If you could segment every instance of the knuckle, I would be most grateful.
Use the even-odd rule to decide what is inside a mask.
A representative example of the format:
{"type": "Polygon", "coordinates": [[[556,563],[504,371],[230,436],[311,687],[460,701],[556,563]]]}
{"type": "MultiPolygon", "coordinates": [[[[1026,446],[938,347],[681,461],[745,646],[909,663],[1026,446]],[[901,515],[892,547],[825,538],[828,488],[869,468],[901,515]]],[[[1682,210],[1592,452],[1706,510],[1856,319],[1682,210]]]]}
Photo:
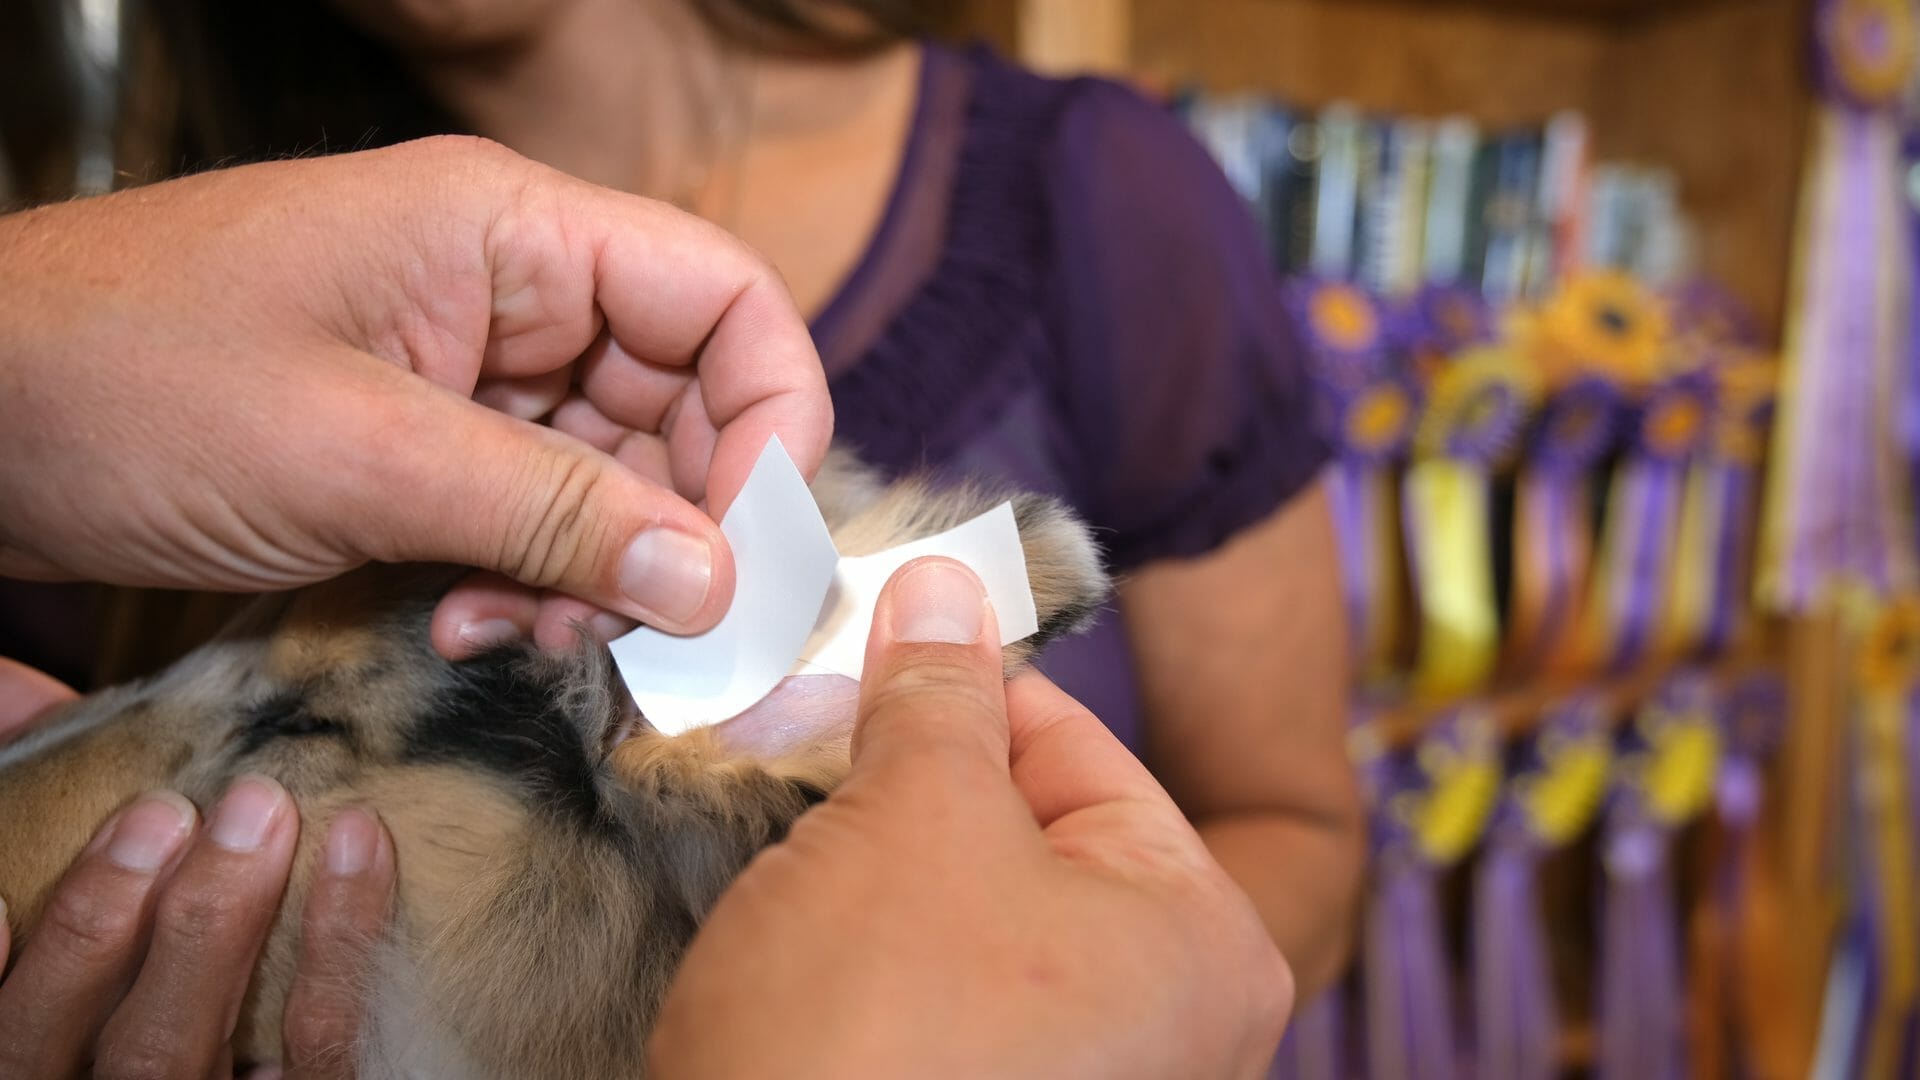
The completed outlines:
{"type": "Polygon", "coordinates": [[[521,482],[530,489],[521,504],[526,508],[506,539],[508,548],[500,553],[500,568],[523,583],[546,587],[579,577],[580,560],[594,552],[606,517],[591,510],[601,504],[609,476],[597,460],[556,447],[533,456],[521,482]]]}
{"type": "Polygon", "coordinates": [[[1004,699],[991,672],[983,672],[974,657],[943,650],[920,654],[909,663],[895,666],[870,685],[863,697],[863,711],[871,715],[887,715],[897,712],[921,713],[937,709],[943,717],[963,713],[970,717],[989,721],[1004,710],[1004,699]]]}
{"type": "Polygon", "coordinates": [[[179,1040],[166,1029],[157,1025],[142,1025],[134,1030],[110,1036],[102,1045],[96,1060],[93,1074],[96,1080],[155,1080],[184,1077],[191,1073],[179,1040]]]}
{"type": "Polygon", "coordinates": [[[179,883],[161,896],[156,913],[156,928],[190,948],[224,945],[239,924],[243,923],[249,902],[232,881],[179,883]]]}
{"type": "Polygon", "coordinates": [[[89,966],[114,960],[131,949],[137,942],[141,926],[140,897],[109,889],[103,885],[94,889],[71,885],[62,888],[50,902],[44,914],[37,938],[71,958],[89,966]]]}
{"type": "Polygon", "coordinates": [[[518,155],[496,140],[479,135],[459,134],[437,134],[417,139],[403,145],[406,151],[430,164],[441,165],[458,162],[469,163],[477,167],[500,167],[501,163],[518,159],[518,155]]]}
{"type": "Polygon", "coordinates": [[[357,1017],[336,995],[322,992],[297,992],[289,996],[282,1031],[286,1051],[296,1064],[308,1065],[337,1058],[345,1054],[354,1042],[357,1017]]]}

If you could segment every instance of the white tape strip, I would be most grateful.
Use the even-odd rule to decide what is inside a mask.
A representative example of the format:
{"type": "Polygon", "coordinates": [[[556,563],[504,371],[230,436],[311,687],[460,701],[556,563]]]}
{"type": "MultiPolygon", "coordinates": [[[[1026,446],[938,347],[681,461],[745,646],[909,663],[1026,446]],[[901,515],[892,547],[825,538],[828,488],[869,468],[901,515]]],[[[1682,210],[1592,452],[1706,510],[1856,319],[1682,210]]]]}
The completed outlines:
{"type": "Polygon", "coordinates": [[[776,438],[770,441],[721,525],[734,553],[737,585],[733,605],[714,630],[686,638],[643,627],[610,643],[613,657],[634,700],[653,727],[670,735],[737,716],[764,697],[788,674],[835,673],[859,679],[878,595],[891,575],[909,560],[930,555],[947,556],[968,565],[984,580],[1005,646],[1037,631],[1037,618],[1019,535],[1010,504],[1004,504],[947,532],[868,556],[840,559],[806,483],[776,438]]]}

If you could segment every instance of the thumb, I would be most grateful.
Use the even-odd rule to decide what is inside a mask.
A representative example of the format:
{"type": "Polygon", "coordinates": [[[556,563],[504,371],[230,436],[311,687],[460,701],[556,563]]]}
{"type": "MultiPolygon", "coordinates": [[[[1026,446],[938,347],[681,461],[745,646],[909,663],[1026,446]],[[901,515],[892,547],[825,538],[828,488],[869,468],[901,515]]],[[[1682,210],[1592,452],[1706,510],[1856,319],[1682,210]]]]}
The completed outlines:
{"type": "Polygon", "coordinates": [[[731,554],[716,523],[692,503],[570,435],[498,413],[408,373],[388,369],[395,384],[386,409],[364,409],[358,422],[373,430],[349,433],[335,445],[382,447],[363,467],[375,474],[344,482],[338,496],[354,505],[344,520],[375,532],[355,539],[368,556],[385,561],[439,561],[495,570],[530,586],[558,590],[670,632],[695,633],[714,626],[731,602],[735,579],[731,554]]]}
{"type": "Polygon", "coordinates": [[[897,570],[878,599],[865,664],[853,743],[854,774],[889,770],[924,788],[929,769],[948,773],[950,778],[992,776],[1011,792],[1007,770],[1009,733],[997,623],[980,579],[958,561],[923,557],[897,570]]]}

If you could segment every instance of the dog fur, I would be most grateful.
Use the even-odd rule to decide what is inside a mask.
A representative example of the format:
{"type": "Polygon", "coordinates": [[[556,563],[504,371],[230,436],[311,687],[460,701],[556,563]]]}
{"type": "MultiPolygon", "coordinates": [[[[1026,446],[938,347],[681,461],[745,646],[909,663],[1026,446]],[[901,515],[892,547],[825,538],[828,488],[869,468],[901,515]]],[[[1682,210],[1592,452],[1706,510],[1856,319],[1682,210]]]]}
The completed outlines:
{"type": "MultiPolygon", "coordinates": [[[[441,660],[427,641],[427,618],[455,573],[444,568],[372,567],[335,582],[257,600],[220,635],[154,677],[89,696],[0,752],[0,888],[17,943],[29,942],[53,884],[108,816],[144,791],[172,787],[206,810],[240,773],[273,775],[296,799],[304,825],[294,873],[242,1009],[235,1050],[241,1061],[277,1058],[281,1009],[292,977],[300,911],[327,821],[343,805],[371,806],[393,834],[399,874],[395,915],[367,986],[368,1020],[353,1054],[363,1077],[593,1078],[634,1075],[644,1069],[642,1046],[677,962],[711,904],[758,850],[780,839],[798,816],[832,790],[847,769],[845,730],[753,753],[708,728],[670,739],[637,722],[604,648],[587,645],[560,657],[515,644],[458,665],[441,660]]],[[[884,485],[836,453],[814,487],[842,553],[865,554],[945,530],[999,501],[975,489],[941,491],[916,480],[884,485]]],[[[1080,627],[1102,603],[1109,587],[1085,528],[1053,501],[1026,495],[1014,499],[1042,631],[1006,652],[1010,670],[1049,639],[1080,627]]]]}

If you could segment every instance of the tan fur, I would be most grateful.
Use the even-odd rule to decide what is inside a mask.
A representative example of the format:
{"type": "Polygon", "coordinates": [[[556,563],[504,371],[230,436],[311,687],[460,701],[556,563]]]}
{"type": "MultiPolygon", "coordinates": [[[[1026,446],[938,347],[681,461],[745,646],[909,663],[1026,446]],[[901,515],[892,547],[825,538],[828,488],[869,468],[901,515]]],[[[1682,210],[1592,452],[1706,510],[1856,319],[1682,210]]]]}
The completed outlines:
{"type": "MultiPolygon", "coordinates": [[[[452,575],[444,569],[375,567],[328,585],[258,601],[223,635],[152,679],[93,696],[68,709],[41,733],[0,750],[0,891],[19,942],[27,943],[51,885],[105,818],[145,789],[175,787],[205,810],[241,771],[276,776],[297,800],[304,824],[293,876],[244,1006],[235,1049],[244,1061],[277,1057],[281,1013],[295,967],[299,914],[330,818],[347,804],[370,806],[393,832],[399,877],[396,913],[366,987],[371,1014],[354,1056],[364,1076],[583,1077],[638,1076],[644,1037],[683,948],[711,904],[749,859],[836,785],[848,766],[844,729],[755,752],[708,728],[672,739],[631,722],[603,649],[555,659],[512,648],[457,666],[439,659],[426,640],[427,612],[452,575]]],[[[991,506],[994,500],[975,492],[937,492],[916,482],[886,486],[837,456],[815,486],[843,552],[861,554],[941,531],[991,506]]],[[[1050,503],[1026,497],[1016,504],[1044,632],[1057,634],[1083,619],[1103,597],[1106,584],[1082,527],[1050,503]]]]}

